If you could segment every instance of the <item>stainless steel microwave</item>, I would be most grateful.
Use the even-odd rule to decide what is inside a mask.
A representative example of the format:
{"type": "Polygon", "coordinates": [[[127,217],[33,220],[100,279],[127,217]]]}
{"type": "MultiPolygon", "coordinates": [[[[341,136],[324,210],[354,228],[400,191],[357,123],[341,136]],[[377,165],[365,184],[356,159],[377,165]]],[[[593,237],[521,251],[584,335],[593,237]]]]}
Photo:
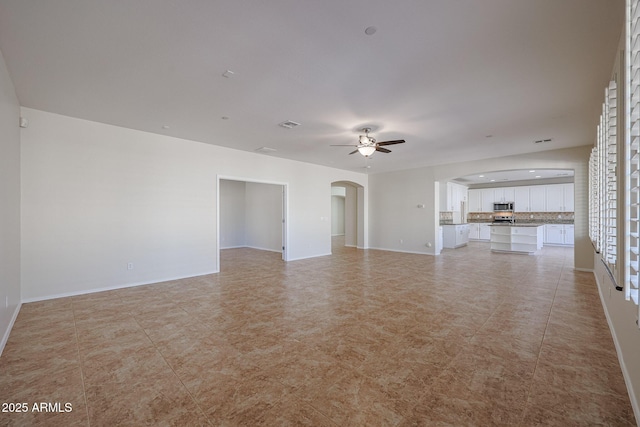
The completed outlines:
{"type": "Polygon", "coordinates": [[[497,202],[495,203],[494,204],[494,211],[513,211],[514,209],[514,203],[512,202],[497,202]]]}

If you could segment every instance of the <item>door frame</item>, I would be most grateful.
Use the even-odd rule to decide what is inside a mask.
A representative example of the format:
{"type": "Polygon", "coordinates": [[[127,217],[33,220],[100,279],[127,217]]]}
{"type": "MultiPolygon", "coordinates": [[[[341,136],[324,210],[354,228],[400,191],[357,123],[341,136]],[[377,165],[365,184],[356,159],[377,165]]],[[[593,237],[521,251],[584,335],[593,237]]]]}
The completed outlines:
{"type": "Polygon", "coordinates": [[[220,186],[220,181],[225,180],[263,184],[278,185],[283,187],[282,198],[283,209],[282,216],[282,244],[283,248],[282,253],[282,258],[285,262],[289,260],[289,241],[288,218],[289,214],[288,193],[288,183],[286,182],[271,181],[267,180],[258,180],[253,178],[225,175],[216,175],[216,245],[217,267],[220,272],[220,186]]]}

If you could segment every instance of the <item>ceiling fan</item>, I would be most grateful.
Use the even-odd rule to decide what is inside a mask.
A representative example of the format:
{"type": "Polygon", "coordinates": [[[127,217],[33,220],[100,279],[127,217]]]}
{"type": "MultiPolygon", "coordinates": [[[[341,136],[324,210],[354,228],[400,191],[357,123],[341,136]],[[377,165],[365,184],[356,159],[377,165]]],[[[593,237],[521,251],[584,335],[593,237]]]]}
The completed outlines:
{"type": "Polygon", "coordinates": [[[364,156],[367,157],[371,156],[374,152],[378,151],[384,153],[390,153],[391,151],[385,148],[381,148],[384,146],[405,143],[405,140],[394,140],[390,141],[376,142],[375,138],[369,136],[370,128],[363,128],[362,131],[366,134],[359,136],[359,144],[336,144],[331,146],[350,146],[357,147],[357,149],[348,154],[353,154],[358,152],[364,156]]]}

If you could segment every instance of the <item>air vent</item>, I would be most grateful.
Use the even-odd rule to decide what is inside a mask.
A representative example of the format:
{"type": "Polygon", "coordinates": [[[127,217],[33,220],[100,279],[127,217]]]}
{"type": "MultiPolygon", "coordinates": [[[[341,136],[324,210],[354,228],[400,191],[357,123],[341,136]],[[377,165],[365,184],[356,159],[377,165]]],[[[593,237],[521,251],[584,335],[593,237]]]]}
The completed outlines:
{"type": "Polygon", "coordinates": [[[301,124],[293,121],[288,121],[290,120],[286,121],[285,121],[278,124],[278,126],[280,126],[284,128],[291,129],[300,125],[301,124]]]}
{"type": "Polygon", "coordinates": [[[263,153],[267,153],[276,152],[277,150],[273,148],[267,147],[262,147],[255,149],[256,152],[263,153]]]}
{"type": "Polygon", "coordinates": [[[535,144],[546,143],[550,142],[553,140],[550,138],[548,139],[543,139],[534,141],[535,144]]]}

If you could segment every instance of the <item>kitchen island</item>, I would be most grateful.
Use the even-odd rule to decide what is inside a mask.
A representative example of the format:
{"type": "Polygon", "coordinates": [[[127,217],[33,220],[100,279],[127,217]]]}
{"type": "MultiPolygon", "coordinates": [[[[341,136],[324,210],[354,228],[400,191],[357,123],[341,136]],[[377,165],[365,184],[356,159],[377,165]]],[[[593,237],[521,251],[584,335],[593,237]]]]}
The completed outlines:
{"type": "Polygon", "coordinates": [[[527,254],[531,254],[542,248],[543,244],[543,225],[527,223],[521,224],[500,223],[491,225],[491,237],[490,242],[492,251],[501,252],[507,252],[527,254]]]}

